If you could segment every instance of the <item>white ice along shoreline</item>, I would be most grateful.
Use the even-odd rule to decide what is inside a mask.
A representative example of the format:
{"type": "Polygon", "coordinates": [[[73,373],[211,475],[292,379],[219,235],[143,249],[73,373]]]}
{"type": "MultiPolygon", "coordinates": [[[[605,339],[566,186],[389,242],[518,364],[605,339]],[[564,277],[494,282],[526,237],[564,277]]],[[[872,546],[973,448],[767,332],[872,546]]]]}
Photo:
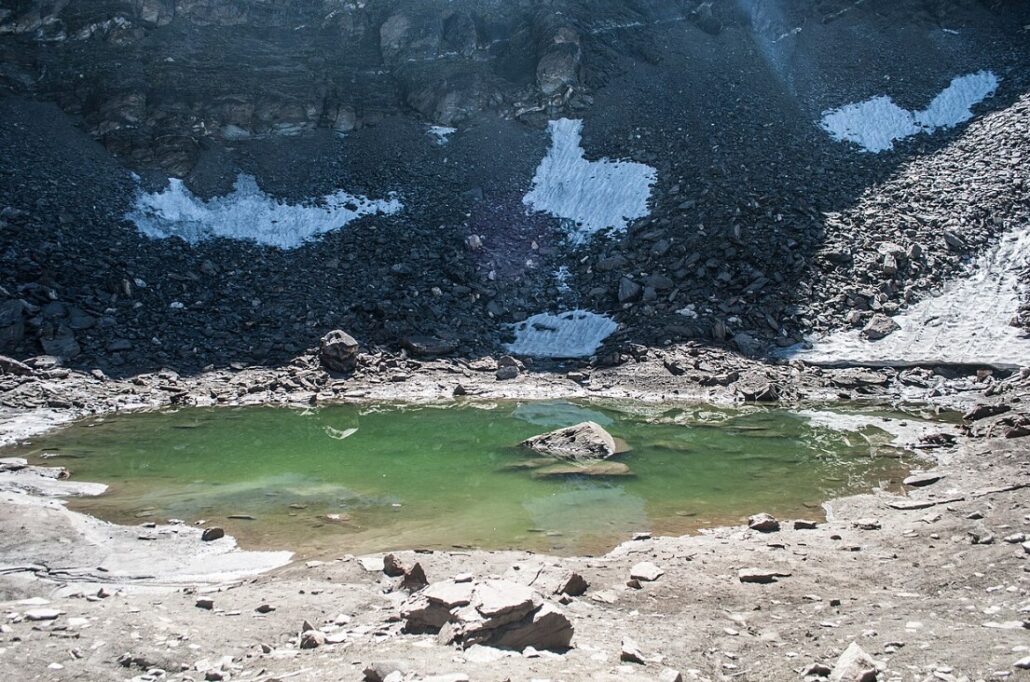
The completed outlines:
{"type": "Polygon", "coordinates": [[[973,118],[972,107],[994,94],[1000,81],[992,71],[982,71],[954,78],[946,89],[935,97],[925,110],[912,111],[901,108],[888,96],[880,96],[823,112],[820,126],[836,140],[853,142],[866,151],[876,153],[892,149],[895,141],[922,133],[931,133],[940,128],[949,128],[973,118]]]}
{"type": "Polygon", "coordinates": [[[563,118],[548,123],[552,141],[548,153],[537,168],[531,190],[522,200],[532,211],[543,212],[568,221],[574,226],[569,235],[574,243],[581,243],[594,233],[607,228],[622,232],[632,220],[647,216],[649,212],[648,203],[657,174],[655,169],[644,164],[628,161],[615,161],[604,158],[596,161],[588,161],[581,145],[583,121],[563,118]]]}
{"type": "Polygon", "coordinates": [[[996,246],[976,260],[967,274],[947,283],[939,295],[920,301],[892,319],[901,327],[880,341],[867,341],[860,336],[859,330],[839,332],[814,342],[810,350],[791,349],[787,355],[813,364],[832,365],[900,366],[938,364],[957,364],[1014,368],[1030,366],[1030,338],[1011,323],[1027,290],[1020,280],[1020,272],[1030,266],[1030,226],[1024,226],[1003,236],[996,246]]]}
{"type": "Polygon", "coordinates": [[[618,324],[609,317],[589,311],[579,309],[556,314],[543,313],[532,316],[514,326],[516,340],[505,347],[512,354],[531,357],[550,358],[574,358],[587,357],[595,353],[605,339],[618,329],[618,324]]]}
{"type": "Polygon", "coordinates": [[[144,235],[155,238],[179,237],[193,245],[215,237],[249,241],[285,249],[293,249],[321,235],[341,228],[357,218],[374,214],[393,214],[404,208],[397,198],[376,200],[339,191],[310,204],[289,204],[262,192],[253,176],[240,174],[230,194],[208,200],[197,198],[180,179],[170,179],[168,188],[159,192],[139,192],[134,208],[126,215],[144,235]]]}

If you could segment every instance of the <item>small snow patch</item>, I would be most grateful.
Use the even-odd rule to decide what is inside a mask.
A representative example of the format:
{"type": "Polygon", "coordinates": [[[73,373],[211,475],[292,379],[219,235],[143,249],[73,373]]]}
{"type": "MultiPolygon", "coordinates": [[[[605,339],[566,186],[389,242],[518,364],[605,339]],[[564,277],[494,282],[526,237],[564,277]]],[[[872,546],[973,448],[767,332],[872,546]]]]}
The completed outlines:
{"type": "Polygon", "coordinates": [[[790,349],[787,354],[813,364],[888,366],[958,364],[1014,368],[1030,366],[1030,338],[1020,329],[1009,324],[1018,311],[1027,289],[1020,280],[1021,272],[1030,266],[1030,226],[1005,234],[994,248],[976,260],[968,274],[948,283],[938,296],[922,300],[893,318],[900,328],[879,341],[865,341],[857,330],[839,332],[816,341],[810,350],[790,349]]]}
{"type": "Polygon", "coordinates": [[[457,129],[452,127],[439,126],[435,125],[431,125],[427,127],[427,133],[437,145],[443,145],[447,144],[449,136],[457,131],[457,129]]]}
{"type": "Polygon", "coordinates": [[[583,310],[575,310],[558,314],[541,313],[533,316],[514,326],[516,338],[514,342],[506,345],[508,351],[517,355],[550,358],[574,358],[590,356],[599,348],[602,342],[618,328],[617,323],[607,316],[583,310]]]}
{"type": "Polygon", "coordinates": [[[994,94],[1000,81],[992,71],[981,71],[956,78],[922,111],[912,111],[899,107],[890,97],[880,96],[824,112],[820,124],[836,141],[851,141],[868,152],[879,153],[893,148],[893,142],[921,133],[931,133],[940,128],[949,128],[973,118],[971,108],[994,94]]]}
{"type": "Polygon", "coordinates": [[[569,283],[572,277],[571,273],[568,267],[563,265],[556,270],[554,274],[557,290],[561,293],[566,293],[570,291],[571,287],[569,283]]]}
{"type": "Polygon", "coordinates": [[[341,191],[325,196],[316,204],[288,204],[262,192],[253,176],[239,175],[230,194],[206,201],[197,197],[178,179],[170,179],[168,189],[155,193],[140,192],[134,207],[126,216],[143,234],[155,238],[179,237],[193,245],[215,237],[250,241],[286,249],[296,248],[316,237],[341,228],[355,219],[372,214],[392,214],[402,210],[402,205],[397,199],[375,200],[341,191]]]}
{"type": "Polygon", "coordinates": [[[552,143],[548,153],[537,168],[531,191],[524,197],[523,204],[538,212],[544,212],[575,224],[570,236],[574,242],[579,243],[598,231],[609,228],[620,231],[625,229],[630,221],[647,216],[651,189],[656,181],[656,169],[641,163],[603,159],[589,162],[581,145],[583,121],[563,118],[549,123],[552,143]]]}

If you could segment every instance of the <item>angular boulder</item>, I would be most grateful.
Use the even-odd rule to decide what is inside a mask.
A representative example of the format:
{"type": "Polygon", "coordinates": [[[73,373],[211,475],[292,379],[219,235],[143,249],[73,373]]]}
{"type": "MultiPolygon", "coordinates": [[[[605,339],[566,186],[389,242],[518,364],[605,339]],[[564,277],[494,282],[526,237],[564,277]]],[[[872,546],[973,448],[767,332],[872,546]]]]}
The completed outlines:
{"type": "Polygon", "coordinates": [[[332,330],[321,339],[319,356],[321,363],[327,370],[337,372],[348,372],[355,367],[359,346],[358,342],[351,336],[342,330],[332,330]]]}
{"type": "Polygon", "coordinates": [[[874,341],[882,339],[901,328],[895,321],[883,314],[875,314],[861,331],[861,336],[867,340],[874,341]]]}
{"type": "Polygon", "coordinates": [[[452,610],[468,605],[471,600],[474,587],[472,583],[448,580],[435,583],[409,597],[401,607],[401,615],[405,622],[404,631],[414,633],[436,633],[450,620],[452,610]]]}
{"type": "Polygon", "coordinates": [[[615,440],[603,427],[593,421],[588,421],[560,429],[522,441],[522,446],[548,456],[563,460],[577,462],[588,462],[606,459],[616,454],[617,448],[615,440]]]}
{"type": "Polygon", "coordinates": [[[503,580],[489,580],[478,583],[437,582],[409,598],[402,607],[402,616],[405,620],[405,630],[409,632],[438,632],[439,639],[446,644],[455,643],[465,649],[479,643],[496,648],[521,649],[530,646],[539,649],[563,649],[569,646],[573,633],[572,624],[560,610],[543,600],[535,590],[521,584],[503,580]]]}
{"type": "Polygon", "coordinates": [[[830,674],[829,678],[830,682],[875,682],[878,678],[882,664],[876,661],[856,643],[852,642],[839,657],[830,674]]]}

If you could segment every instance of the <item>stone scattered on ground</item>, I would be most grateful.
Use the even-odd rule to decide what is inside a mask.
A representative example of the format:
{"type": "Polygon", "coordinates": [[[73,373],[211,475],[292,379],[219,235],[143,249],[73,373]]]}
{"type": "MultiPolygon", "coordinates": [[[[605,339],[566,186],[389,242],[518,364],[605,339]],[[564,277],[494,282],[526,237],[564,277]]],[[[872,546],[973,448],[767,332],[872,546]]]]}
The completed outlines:
{"type": "Polygon", "coordinates": [[[837,660],[829,676],[830,682],[876,682],[883,665],[874,659],[855,642],[851,642],[837,660]]]}
{"type": "Polygon", "coordinates": [[[665,572],[652,562],[640,562],[632,567],[630,571],[630,578],[650,582],[658,580],[665,572]]]}
{"type": "Polygon", "coordinates": [[[634,663],[642,665],[646,663],[644,656],[635,640],[629,637],[623,637],[621,647],[620,660],[624,662],[634,663]]]}
{"type": "Polygon", "coordinates": [[[456,644],[465,649],[478,644],[503,649],[523,650],[528,646],[538,650],[563,650],[569,647],[573,634],[573,624],[556,606],[546,601],[533,589],[510,581],[492,580],[459,583],[452,580],[432,584],[409,598],[400,609],[408,632],[437,632],[441,643],[456,644]]]}
{"type": "Polygon", "coordinates": [[[759,513],[749,517],[748,522],[748,527],[759,532],[768,533],[780,530],[780,522],[774,517],[767,513],[759,513]]]}
{"type": "Polygon", "coordinates": [[[792,573],[773,569],[751,567],[738,570],[738,578],[741,583],[751,583],[766,584],[776,582],[779,578],[789,577],[792,573]]]}

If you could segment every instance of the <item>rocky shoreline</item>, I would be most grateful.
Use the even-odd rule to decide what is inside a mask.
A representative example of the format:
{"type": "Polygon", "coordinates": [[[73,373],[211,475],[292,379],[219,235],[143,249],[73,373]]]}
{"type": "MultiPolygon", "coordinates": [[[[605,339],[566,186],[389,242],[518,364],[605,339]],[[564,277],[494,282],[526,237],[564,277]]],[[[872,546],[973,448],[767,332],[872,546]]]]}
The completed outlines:
{"type": "MultiPolygon", "coordinates": [[[[856,646],[880,665],[877,679],[1017,679],[1028,655],[1025,638],[1028,517],[1025,402],[1030,385],[1022,376],[963,375],[949,370],[833,370],[736,362],[738,378],[724,386],[703,386],[735,360],[688,346],[650,354],[627,372],[617,367],[565,373],[523,372],[513,381],[451,361],[411,368],[359,357],[354,378],[321,384],[311,358],[284,370],[241,369],[233,382],[224,375],[117,382],[75,372],[56,378],[32,369],[23,396],[41,395],[62,385],[67,405],[33,404],[32,396],[0,418],[5,443],[34,428],[87,412],[177,404],[219,404],[213,386],[234,387],[223,403],[317,404],[334,400],[452,399],[459,384],[467,397],[520,398],[596,395],[725,402],[755,400],[755,384],[776,386],[782,405],[845,398],[881,403],[908,401],[967,411],[965,423],[950,436],[920,444],[936,467],[910,480],[904,496],[881,491],[827,502],[827,521],[753,519],[752,527],[718,528],[694,536],[653,538],[645,532],[601,557],[553,557],[521,552],[395,552],[386,574],[380,557],[326,557],[248,577],[231,570],[260,571],[264,555],[233,552],[231,538],[204,543],[198,530],[174,526],[112,527],[64,509],[48,492],[27,492],[0,472],[3,529],[4,545],[0,586],[8,614],[0,640],[0,669],[18,660],[39,679],[324,679],[328,676],[356,679],[433,679],[660,679],[825,679],[832,671],[870,664],[856,646]],[[519,652],[488,645],[506,640],[473,635],[465,648],[444,643],[455,636],[407,633],[412,610],[404,584],[416,563],[429,584],[459,580],[501,591],[493,597],[560,612],[574,631],[570,649],[547,650],[547,638],[521,634],[519,652]],[[163,564],[139,554],[136,573],[113,560],[136,555],[142,547],[178,567],[163,578],[154,574],[163,564]],[[576,596],[546,587],[569,573],[589,584],[576,596]],[[675,375],[670,368],[691,358],[701,367],[675,375]],[[192,562],[206,573],[177,581],[192,562]],[[216,544],[227,554],[205,555],[216,544]],[[46,645],[69,638],[65,649],[46,645]]],[[[22,472],[21,477],[53,478],[43,470],[22,472]]]]}

